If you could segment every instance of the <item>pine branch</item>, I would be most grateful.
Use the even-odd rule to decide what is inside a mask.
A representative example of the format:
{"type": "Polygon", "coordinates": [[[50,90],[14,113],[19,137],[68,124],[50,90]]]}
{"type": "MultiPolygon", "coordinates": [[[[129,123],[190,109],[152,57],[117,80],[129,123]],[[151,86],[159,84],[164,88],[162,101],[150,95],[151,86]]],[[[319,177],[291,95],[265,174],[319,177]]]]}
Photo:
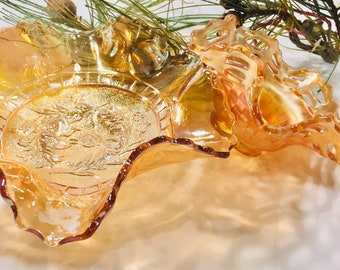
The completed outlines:
{"type": "Polygon", "coordinates": [[[219,13],[211,14],[191,14],[190,10],[199,6],[204,10],[208,7],[224,6],[226,13],[234,13],[239,17],[240,23],[254,29],[262,29],[271,35],[288,35],[291,41],[299,48],[319,55],[327,62],[336,62],[340,53],[340,26],[339,9],[332,0],[260,0],[256,1],[250,0],[222,0],[218,1],[206,0],[188,2],[182,1],[157,0],[153,1],[141,0],[121,0],[117,1],[99,0],[85,0],[89,16],[89,22],[76,14],[76,5],[70,0],[45,0],[47,6],[38,5],[31,0],[18,0],[14,1],[0,0],[5,7],[0,12],[8,23],[16,23],[23,19],[29,18],[35,20],[39,20],[62,31],[90,30],[101,24],[105,23],[109,18],[117,18],[120,14],[133,20],[141,19],[150,25],[159,28],[170,37],[174,46],[183,46],[186,42],[185,37],[177,32],[201,25],[205,25],[210,19],[222,17],[219,13]]]}
{"type": "Polygon", "coordinates": [[[253,29],[262,29],[271,34],[275,33],[281,35],[284,31],[288,32],[289,39],[299,48],[319,55],[327,62],[334,63],[338,60],[340,53],[340,28],[339,9],[332,0],[325,0],[321,1],[311,0],[271,0],[249,1],[233,0],[229,1],[225,0],[221,0],[220,4],[226,9],[226,13],[235,13],[239,18],[241,23],[250,23],[253,29]]]}

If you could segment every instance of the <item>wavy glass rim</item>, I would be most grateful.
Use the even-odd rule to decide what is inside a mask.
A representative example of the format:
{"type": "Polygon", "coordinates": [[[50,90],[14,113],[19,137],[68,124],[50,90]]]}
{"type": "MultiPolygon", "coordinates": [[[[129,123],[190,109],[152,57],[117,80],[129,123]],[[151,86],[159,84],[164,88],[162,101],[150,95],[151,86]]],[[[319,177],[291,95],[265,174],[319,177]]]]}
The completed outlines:
{"type": "MultiPolygon", "coordinates": [[[[168,129],[170,121],[170,114],[167,115],[167,102],[162,100],[162,96],[158,90],[150,85],[139,80],[130,75],[108,72],[90,71],[72,72],[66,71],[56,74],[50,74],[37,80],[27,84],[23,87],[19,88],[13,94],[9,96],[0,104],[2,111],[2,116],[4,125],[15,109],[22,106],[27,102],[38,95],[47,93],[63,87],[71,87],[85,85],[89,85],[93,87],[113,86],[130,91],[137,89],[136,84],[140,83],[144,85],[142,93],[134,93],[143,98],[147,94],[147,100],[157,107],[157,112],[159,116],[160,135],[153,138],[140,144],[132,150],[128,157],[122,164],[116,173],[108,181],[113,184],[108,190],[108,196],[103,201],[104,203],[99,205],[95,215],[91,217],[86,225],[86,230],[79,234],[64,237],[56,243],[52,245],[46,240],[44,235],[38,228],[17,224],[23,230],[33,233],[50,246],[55,246],[67,243],[86,239],[92,236],[113,207],[122,183],[126,180],[137,159],[149,149],[157,145],[166,144],[178,145],[188,147],[188,151],[196,151],[212,157],[227,158],[230,154],[231,147],[226,151],[216,151],[213,147],[199,145],[189,138],[179,137],[175,138],[168,129]],[[131,85],[125,83],[121,78],[126,78],[129,82],[134,81],[131,85]]],[[[0,166],[0,194],[11,207],[15,220],[18,216],[19,210],[14,198],[13,200],[7,190],[7,181],[5,171],[0,166]]],[[[4,163],[11,162],[16,163],[25,168],[25,164],[20,162],[2,158],[4,163]]],[[[28,173],[31,170],[27,169],[28,173]]]]}
{"type": "MultiPolygon", "coordinates": [[[[92,220],[86,231],[81,234],[75,236],[67,237],[61,240],[58,245],[66,244],[67,243],[86,239],[92,236],[98,228],[103,220],[109,213],[112,209],[116,200],[119,191],[122,184],[127,177],[136,160],[147,150],[152,147],[164,143],[186,146],[194,150],[210,156],[221,158],[227,158],[230,156],[230,152],[215,151],[213,148],[199,145],[194,143],[191,139],[183,138],[173,138],[166,136],[158,136],[151,140],[140,145],[134,149],[122,166],[115,180],[113,187],[104,204],[104,205],[99,212],[92,220]]],[[[14,218],[16,218],[18,211],[16,204],[9,196],[6,189],[6,175],[0,167],[0,194],[10,206],[13,212],[14,218]]],[[[34,234],[44,241],[43,235],[37,230],[33,228],[26,228],[25,230],[34,234]]]]}

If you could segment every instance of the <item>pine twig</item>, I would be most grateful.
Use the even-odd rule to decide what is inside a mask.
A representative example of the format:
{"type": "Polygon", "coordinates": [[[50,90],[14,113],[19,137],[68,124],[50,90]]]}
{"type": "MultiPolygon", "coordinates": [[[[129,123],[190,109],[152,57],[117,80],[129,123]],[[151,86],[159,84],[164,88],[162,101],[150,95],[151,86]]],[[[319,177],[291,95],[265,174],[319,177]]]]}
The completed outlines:
{"type": "Polygon", "coordinates": [[[226,14],[232,12],[238,16],[241,23],[251,23],[250,27],[255,29],[260,28],[266,31],[270,34],[275,33],[282,34],[283,31],[288,31],[290,40],[299,48],[320,55],[325,62],[336,63],[340,54],[340,27],[339,10],[332,0],[315,1],[313,0],[263,0],[257,1],[225,0],[221,0],[220,3],[226,10],[226,14]],[[335,31],[331,28],[335,26],[335,31]]]}

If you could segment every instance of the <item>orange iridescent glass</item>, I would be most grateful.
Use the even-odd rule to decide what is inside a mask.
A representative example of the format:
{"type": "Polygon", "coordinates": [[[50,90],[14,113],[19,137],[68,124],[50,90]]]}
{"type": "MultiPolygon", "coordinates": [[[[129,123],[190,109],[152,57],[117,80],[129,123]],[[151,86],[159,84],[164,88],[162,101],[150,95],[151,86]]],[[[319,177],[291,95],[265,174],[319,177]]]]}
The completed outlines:
{"type": "Polygon", "coordinates": [[[155,167],[210,155],[224,157],[229,155],[230,143],[210,125],[210,113],[213,108],[211,85],[197,56],[183,48],[172,49],[171,41],[158,29],[149,27],[142,22],[122,18],[112,20],[90,32],[72,33],[66,36],[56,35],[41,23],[22,23],[17,26],[3,30],[0,46],[7,48],[7,54],[3,53],[1,67],[3,82],[1,86],[2,101],[0,107],[2,188],[1,193],[11,206],[15,214],[16,222],[20,227],[36,234],[51,246],[86,238],[92,235],[113,205],[121,183],[125,180],[155,167]],[[16,51],[22,49],[20,57],[16,59],[16,51]],[[14,78],[18,78],[17,86],[14,78]]]}
{"type": "Polygon", "coordinates": [[[305,69],[296,69],[283,62],[277,39],[270,37],[263,32],[250,30],[243,27],[237,27],[237,18],[233,15],[227,15],[224,20],[212,20],[204,29],[193,31],[190,48],[200,56],[202,61],[212,73],[212,84],[214,88],[214,110],[212,114],[212,124],[222,134],[233,134],[237,139],[236,149],[248,155],[257,155],[264,151],[274,151],[290,145],[300,145],[305,146],[340,164],[340,125],[338,111],[338,106],[332,95],[332,87],[322,79],[319,73],[305,69]],[[212,34],[216,34],[215,38],[209,40],[212,34]]]}
{"type": "Polygon", "coordinates": [[[241,152],[253,155],[269,150],[275,150],[291,144],[305,145],[338,162],[337,150],[339,139],[336,111],[337,106],[331,96],[331,87],[323,82],[318,73],[292,69],[282,61],[277,42],[260,32],[236,27],[236,19],[229,15],[225,20],[213,21],[204,29],[194,32],[190,50],[179,44],[174,37],[159,29],[122,17],[108,22],[92,31],[60,35],[40,23],[24,23],[1,31],[0,47],[8,49],[6,53],[0,49],[1,98],[0,107],[1,149],[1,193],[11,206],[20,227],[36,234],[48,245],[53,246],[90,237],[113,206],[121,184],[139,174],[157,167],[203,157],[228,157],[230,148],[235,147],[241,152]],[[210,42],[205,38],[211,31],[219,33],[217,39],[210,42]],[[320,90],[323,100],[313,92],[320,90]],[[15,54],[20,50],[20,58],[15,54]]]}

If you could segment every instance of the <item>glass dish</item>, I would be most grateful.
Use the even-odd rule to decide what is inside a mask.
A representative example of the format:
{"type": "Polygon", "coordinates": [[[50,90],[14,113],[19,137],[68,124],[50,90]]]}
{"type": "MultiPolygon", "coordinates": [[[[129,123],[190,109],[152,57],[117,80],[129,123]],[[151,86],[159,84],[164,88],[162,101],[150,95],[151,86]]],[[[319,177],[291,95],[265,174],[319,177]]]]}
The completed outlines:
{"type": "MultiPolygon", "coordinates": [[[[102,222],[95,236],[86,240],[49,249],[34,237],[15,228],[9,207],[0,202],[1,224],[0,236],[2,240],[0,251],[0,265],[9,269],[138,269],[142,268],[153,269],[280,269],[337,269],[340,257],[338,240],[340,213],[339,181],[340,177],[339,165],[301,146],[291,146],[275,152],[264,152],[259,156],[250,158],[234,150],[228,160],[212,158],[208,155],[193,151],[191,145],[182,145],[165,142],[147,150],[154,159],[142,158],[133,181],[126,181],[122,186],[112,214],[102,222]],[[180,161],[192,152],[194,160],[180,161]],[[173,156],[179,163],[165,165],[173,156]],[[166,161],[162,167],[158,167],[160,160],[166,161]]],[[[320,71],[325,77],[333,67],[322,62],[316,57],[283,48],[286,62],[320,71]]],[[[78,74],[81,82],[88,86],[89,82],[106,87],[111,78],[118,75],[91,71],[78,74]],[[87,75],[93,79],[87,80],[87,75]]],[[[66,88],[77,74],[73,71],[62,75],[51,75],[51,87],[64,88],[56,78],[63,77],[66,88]]],[[[61,211],[58,221],[64,225],[73,224],[75,211],[61,211]]],[[[337,68],[331,80],[334,89],[339,89],[339,68],[337,68]]],[[[41,220],[51,222],[59,216],[50,211],[50,215],[43,215],[41,220]]],[[[94,205],[86,204],[86,209],[92,214],[94,205]]],[[[207,103],[209,114],[214,104],[207,103]]],[[[202,121],[192,114],[192,120],[202,121]]],[[[60,199],[57,192],[53,199],[60,199]]],[[[31,204],[30,212],[37,205],[31,204]]],[[[63,187],[57,184],[55,191],[63,187]]],[[[125,93],[124,87],[118,87],[125,93]]],[[[198,95],[192,94],[190,99],[198,95]]],[[[212,98],[205,96],[204,100],[212,98]]]]}
{"type": "MultiPolygon", "coordinates": [[[[157,39],[157,29],[151,29],[153,40],[148,34],[145,39],[130,39],[127,33],[122,39],[130,49],[114,48],[114,56],[105,52],[105,42],[97,36],[103,29],[97,29],[90,35],[82,33],[68,37],[68,45],[71,49],[71,57],[75,62],[73,71],[67,71],[71,66],[58,73],[46,75],[22,85],[1,102],[1,166],[2,170],[1,193],[11,206],[19,226],[39,236],[46,244],[53,246],[87,238],[93,234],[111,209],[123,182],[158,167],[208,156],[227,158],[232,147],[248,155],[258,155],[263,151],[275,151],[290,145],[304,145],[337,162],[337,153],[339,132],[337,106],[332,98],[330,86],[322,81],[318,73],[292,69],[282,61],[276,41],[257,31],[246,31],[242,28],[236,29],[235,17],[228,16],[223,20],[213,21],[205,28],[193,33],[191,49],[201,57],[203,68],[198,57],[190,51],[163,53],[163,43],[157,39]],[[302,95],[319,86],[324,96],[324,103],[307,102],[302,95]],[[210,43],[203,38],[209,34],[211,28],[219,33],[215,43],[210,43]],[[161,62],[148,62],[140,59],[145,52],[161,62]],[[265,47],[254,46],[244,42],[255,39],[265,47]],[[212,72],[211,77],[206,71],[207,66],[212,72]],[[287,94],[295,98],[286,100],[287,94]],[[322,147],[316,143],[323,139],[322,147]]],[[[133,32],[135,26],[130,20],[120,19],[102,26],[111,30],[115,28],[133,32]]]]}
{"type": "MultiPolygon", "coordinates": [[[[2,154],[1,164],[2,172],[1,194],[9,201],[19,226],[36,234],[51,246],[86,238],[92,235],[113,205],[120,186],[127,176],[132,177],[151,168],[201,157],[207,154],[226,158],[229,152],[217,152],[210,147],[197,145],[194,140],[203,140],[205,135],[211,130],[210,126],[205,130],[201,126],[199,136],[183,138],[173,135],[183,132],[171,120],[171,107],[178,109],[182,104],[172,102],[158,90],[128,75],[107,73],[89,72],[62,73],[45,77],[11,95],[1,104],[2,154]],[[185,146],[185,152],[179,145],[185,146]]],[[[203,119],[208,115],[205,110],[199,116],[203,119]]],[[[189,134],[190,128],[185,131],[189,134]]]]}

